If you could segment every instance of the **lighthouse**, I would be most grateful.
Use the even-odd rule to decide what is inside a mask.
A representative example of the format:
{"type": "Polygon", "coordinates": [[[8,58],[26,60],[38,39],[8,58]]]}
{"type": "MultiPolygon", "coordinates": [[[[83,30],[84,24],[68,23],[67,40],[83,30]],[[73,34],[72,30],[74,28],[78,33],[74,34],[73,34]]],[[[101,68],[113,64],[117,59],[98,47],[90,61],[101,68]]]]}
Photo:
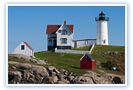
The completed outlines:
{"type": "Polygon", "coordinates": [[[99,16],[95,18],[95,19],[97,23],[97,29],[96,27],[97,31],[96,42],[97,45],[108,45],[109,44],[108,41],[108,25],[109,17],[106,17],[105,13],[102,11],[99,13],[99,16]]]}

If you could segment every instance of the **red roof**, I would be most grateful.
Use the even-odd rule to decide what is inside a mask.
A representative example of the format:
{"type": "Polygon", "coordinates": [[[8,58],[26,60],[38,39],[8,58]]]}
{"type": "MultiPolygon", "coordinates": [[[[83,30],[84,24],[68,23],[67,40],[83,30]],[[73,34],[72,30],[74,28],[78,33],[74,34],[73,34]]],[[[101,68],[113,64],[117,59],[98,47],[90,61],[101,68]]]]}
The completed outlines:
{"type": "Polygon", "coordinates": [[[32,47],[26,42],[24,40],[23,42],[27,47],[33,51],[32,47]]]}
{"type": "Polygon", "coordinates": [[[95,61],[90,55],[86,54],[82,56],[80,60],[80,61],[85,60],[95,61]]]}
{"type": "MultiPolygon", "coordinates": [[[[49,34],[55,33],[60,27],[62,25],[47,25],[47,28],[46,33],[49,34]]],[[[75,26],[71,25],[67,25],[67,26],[72,33],[73,33],[73,27],[75,26]]]]}

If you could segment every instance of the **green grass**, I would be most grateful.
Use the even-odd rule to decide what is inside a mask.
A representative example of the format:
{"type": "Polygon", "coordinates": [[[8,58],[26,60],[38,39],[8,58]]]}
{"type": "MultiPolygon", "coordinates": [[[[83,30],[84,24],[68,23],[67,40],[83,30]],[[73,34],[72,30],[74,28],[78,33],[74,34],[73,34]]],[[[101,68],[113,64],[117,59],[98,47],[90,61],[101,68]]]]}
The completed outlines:
{"type": "MultiPolygon", "coordinates": [[[[93,52],[92,53],[92,57],[93,57],[101,61],[105,61],[109,59],[110,59],[110,55],[106,55],[103,53],[108,52],[113,52],[111,51],[115,52],[115,51],[119,53],[119,54],[123,54],[125,51],[125,47],[123,46],[95,46],[93,52]]],[[[112,56],[111,55],[111,57],[112,57],[112,56]]]]}
{"type": "Polygon", "coordinates": [[[79,64],[80,66],[80,61],[79,61],[82,56],[83,55],[77,54],[65,54],[50,52],[36,52],[35,55],[35,57],[39,58],[37,59],[47,60],[49,64],[55,66],[59,68],[63,68],[73,72],[77,73],[77,75],[82,75],[80,74],[85,73],[85,70],[81,70],[79,64]]]}
{"type": "MultiPolygon", "coordinates": [[[[124,74],[125,70],[124,65],[125,67],[125,55],[124,57],[125,47],[123,46],[95,46],[93,51],[91,55],[96,61],[97,63],[96,70],[94,71],[103,70],[106,72],[118,74],[124,74]],[[101,67],[101,64],[98,63],[105,63],[110,60],[113,65],[117,65],[119,67],[120,71],[115,71],[115,72],[108,69],[109,68],[101,67]],[[117,51],[118,53],[118,55],[107,55],[103,53],[107,52],[109,51],[112,52],[117,51]]],[[[78,75],[80,75],[86,72],[86,70],[81,70],[80,67],[80,58],[83,56],[79,54],[64,54],[62,55],[61,53],[47,52],[36,52],[35,55],[36,58],[43,60],[47,60],[49,64],[55,66],[59,68],[63,68],[76,73],[78,75]]],[[[74,49],[77,50],[89,50],[90,48],[90,46],[81,48],[74,49]]]]}
{"type": "Polygon", "coordinates": [[[101,64],[97,64],[97,69],[101,69],[105,71],[106,72],[112,73],[123,74],[125,73],[125,67],[124,69],[125,65],[125,47],[123,46],[97,46],[95,47],[94,48],[94,49],[92,53],[92,57],[97,60],[97,62],[103,63],[107,63],[108,61],[112,62],[109,64],[113,64],[113,65],[118,67],[120,71],[116,72],[115,70],[115,72],[110,70],[107,68],[105,68],[101,67],[101,64]],[[118,52],[118,54],[116,55],[104,54],[108,52],[118,52]]]}
{"type": "Polygon", "coordinates": [[[86,47],[74,48],[72,49],[74,50],[82,50],[89,51],[91,47],[92,46],[84,46],[86,47]]]}

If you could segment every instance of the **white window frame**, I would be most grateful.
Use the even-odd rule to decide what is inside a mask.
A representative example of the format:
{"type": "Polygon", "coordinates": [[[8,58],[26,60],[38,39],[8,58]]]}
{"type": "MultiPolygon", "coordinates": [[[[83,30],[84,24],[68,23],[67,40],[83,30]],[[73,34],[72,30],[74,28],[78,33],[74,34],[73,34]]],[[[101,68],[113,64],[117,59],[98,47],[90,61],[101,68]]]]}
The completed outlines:
{"type": "Polygon", "coordinates": [[[61,44],[67,44],[67,38],[61,38],[60,41],[61,39],[61,44]]]}

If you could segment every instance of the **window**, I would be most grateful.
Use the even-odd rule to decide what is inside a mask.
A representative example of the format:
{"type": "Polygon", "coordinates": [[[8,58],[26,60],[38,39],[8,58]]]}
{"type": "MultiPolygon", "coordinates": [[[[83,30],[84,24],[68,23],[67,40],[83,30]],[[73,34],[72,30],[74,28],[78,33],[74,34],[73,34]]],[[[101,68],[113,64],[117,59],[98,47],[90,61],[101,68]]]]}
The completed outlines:
{"type": "Polygon", "coordinates": [[[24,45],[21,45],[21,50],[24,50],[25,46],[24,48],[24,45]]]}
{"type": "Polygon", "coordinates": [[[65,30],[62,30],[62,35],[67,35],[67,30],[63,29],[65,30]]]}
{"type": "Polygon", "coordinates": [[[49,40],[50,44],[52,41],[50,38],[49,40]]]}
{"type": "Polygon", "coordinates": [[[67,38],[61,38],[61,44],[67,44],[67,38]]]}
{"type": "Polygon", "coordinates": [[[61,30],[57,31],[60,33],[61,33],[61,30]]]}
{"type": "Polygon", "coordinates": [[[106,40],[104,40],[103,43],[106,43],[106,40]]]}

